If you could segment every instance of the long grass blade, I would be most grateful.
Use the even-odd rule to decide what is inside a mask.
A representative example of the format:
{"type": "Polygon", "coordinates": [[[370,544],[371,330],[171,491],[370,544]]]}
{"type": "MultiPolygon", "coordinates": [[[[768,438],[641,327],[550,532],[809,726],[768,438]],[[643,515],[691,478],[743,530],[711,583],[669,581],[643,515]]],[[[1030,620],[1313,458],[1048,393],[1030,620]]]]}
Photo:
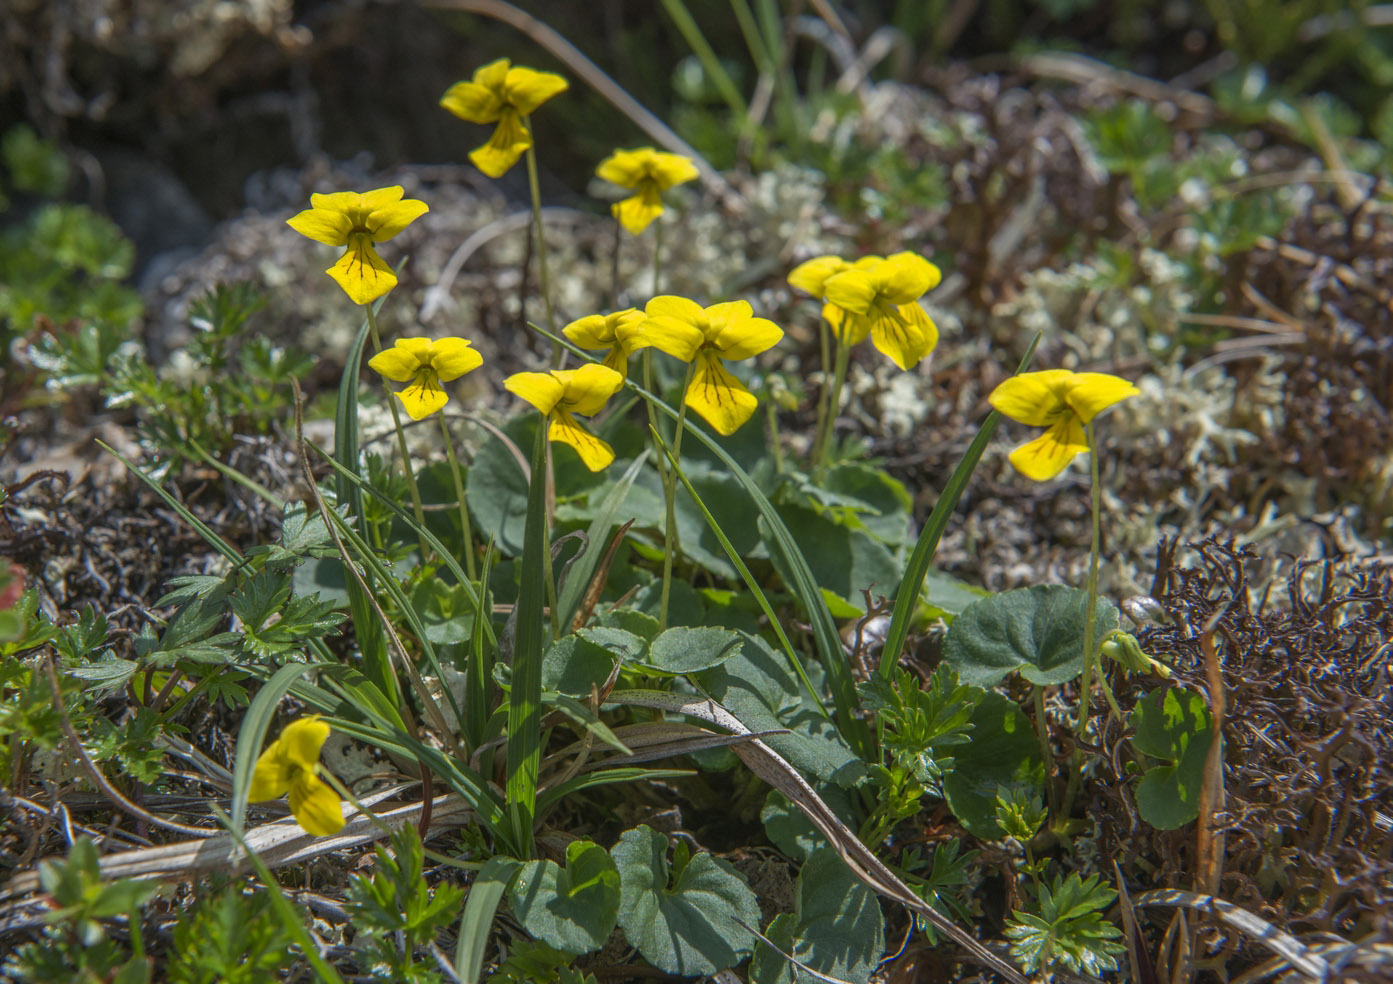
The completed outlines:
{"type": "MultiPolygon", "coordinates": [[[[977,434],[945,485],[919,536],[897,591],[879,668],[882,677],[889,679],[893,673],[907,638],[910,625],[923,583],[943,533],[979,460],[1001,419],[1001,415],[993,409],[981,426],[977,434]]],[[[1017,373],[1024,372],[1028,367],[1041,337],[1038,333],[1018,366],[1017,373]]]]}
{"type": "Polygon", "coordinates": [[[508,711],[506,791],[513,845],[522,857],[533,856],[533,829],[540,764],[541,698],[541,668],[544,628],[543,611],[546,573],[544,552],[549,549],[546,536],[545,494],[548,426],[545,421],[539,421],[533,450],[518,597],[516,607],[516,630],[508,711]]]}
{"type": "Polygon", "coordinates": [[[561,624],[565,628],[570,625],[599,564],[606,543],[622,506],[647,457],[647,450],[639,455],[605,496],[587,530],[589,547],[569,568],[558,604],[561,624]]]}
{"type": "Polygon", "coordinates": [[[252,699],[242,720],[238,733],[236,759],[233,772],[233,795],[231,805],[231,829],[238,838],[243,829],[252,776],[257,759],[261,752],[267,730],[282,697],[307,673],[317,668],[320,664],[302,663],[290,663],[277,670],[252,699]]]}
{"type": "Polygon", "coordinates": [[[455,973],[464,984],[477,984],[482,966],[485,950],[495,914],[518,863],[511,858],[495,857],[486,862],[476,876],[470,888],[462,916],[455,958],[455,973]]]}

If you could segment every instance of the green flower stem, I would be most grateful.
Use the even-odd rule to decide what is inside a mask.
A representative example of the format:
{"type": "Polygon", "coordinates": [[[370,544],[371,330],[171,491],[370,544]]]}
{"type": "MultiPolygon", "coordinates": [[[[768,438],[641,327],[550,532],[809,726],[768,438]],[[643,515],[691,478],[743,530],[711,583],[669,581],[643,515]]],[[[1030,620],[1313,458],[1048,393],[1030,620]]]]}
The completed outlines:
{"type": "MultiPolygon", "coordinates": [[[[1085,425],[1090,465],[1091,495],[1091,541],[1084,630],[1084,664],[1080,687],[1079,705],[1074,728],[1076,743],[1083,743],[1089,722],[1093,678],[1097,661],[1096,640],[1096,611],[1101,543],[1101,501],[1102,495],[1095,429],[1091,421],[1085,425]]],[[[1075,747],[1063,808],[1058,818],[1066,819],[1071,811],[1079,791],[1085,754],[1081,747],[1075,747]]]]}
{"type": "Polygon", "coordinates": [[[851,346],[843,341],[837,333],[833,332],[836,348],[834,376],[828,404],[814,451],[813,462],[813,472],[815,481],[820,481],[824,478],[826,469],[826,458],[830,447],[840,403],[840,396],[848,370],[851,346]]]}
{"type": "Polygon", "coordinates": [[[457,501],[462,528],[462,535],[465,557],[465,568],[470,581],[477,581],[476,563],[471,524],[462,480],[458,463],[453,446],[453,440],[443,412],[438,416],[445,445],[448,463],[457,497],[457,501]]]}
{"type": "Polygon", "coordinates": [[[1052,780],[1053,767],[1054,763],[1044,696],[1044,687],[1038,684],[1032,686],[1035,717],[1042,761],[1045,771],[1045,784],[1051,815],[1056,814],[1058,805],[1056,787],[1052,780]]]}
{"type": "Polygon", "coordinates": [[[663,226],[661,215],[654,222],[655,233],[654,242],[652,295],[657,297],[660,293],[662,262],[663,226]]]}
{"type": "MultiPolygon", "coordinates": [[[[421,528],[425,528],[425,519],[419,490],[412,466],[396,399],[384,377],[383,388],[393,421],[404,471],[407,478],[414,518],[421,528]]],[[[372,304],[364,305],[370,329],[370,334],[375,353],[379,353],[383,350],[372,304]]],[[[418,531],[418,539],[422,564],[425,564],[431,555],[423,534],[418,531]]]]}
{"type": "Polygon", "coordinates": [[[781,444],[780,431],[777,414],[777,408],[774,400],[770,399],[765,401],[769,432],[769,443],[774,459],[775,475],[782,476],[785,472],[785,464],[783,450],[781,444]]]}
{"type": "MultiPolygon", "coordinates": [[[[664,529],[665,538],[662,585],[660,597],[659,632],[664,631],[668,625],[669,602],[674,556],[680,548],[676,523],[675,509],[676,475],[670,468],[664,471],[664,490],[666,507],[664,529]]],[[[679,408],[678,418],[672,448],[673,462],[680,462],[680,456],[687,406],[684,399],[679,408]]],[[[684,395],[694,374],[695,364],[689,363],[682,391],[684,395]]]]}
{"type": "MultiPolygon", "coordinates": [[[[557,330],[551,297],[547,249],[544,233],[538,172],[534,142],[525,152],[534,223],[539,273],[539,288],[543,301],[547,327],[553,335],[557,330]]],[[[559,368],[563,352],[558,346],[553,345],[553,368],[559,368]]],[[[529,118],[523,117],[522,124],[530,138],[532,134],[529,118]]]]}
{"type": "MultiPolygon", "coordinates": [[[[554,460],[551,443],[548,439],[546,443],[545,488],[545,502],[543,510],[543,560],[545,589],[550,616],[553,639],[559,639],[561,635],[560,629],[557,586],[554,571],[551,532],[555,512],[554,493],[555,486],[554,475],[554,460]]],[[[543,419],[540,425],[549,437],[550,419],[543,419]]]]}

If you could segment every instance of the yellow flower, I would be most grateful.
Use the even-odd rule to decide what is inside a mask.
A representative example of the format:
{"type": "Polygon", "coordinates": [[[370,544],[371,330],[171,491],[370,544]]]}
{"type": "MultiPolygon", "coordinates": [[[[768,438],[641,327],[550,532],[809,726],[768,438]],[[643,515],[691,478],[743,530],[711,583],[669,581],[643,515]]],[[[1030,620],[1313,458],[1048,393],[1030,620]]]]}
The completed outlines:
{"type": "Polygon", "coordinates": [[[601,163],[596,172],[601,179],[638,193],[612,205],[611,211],[625,229],[633,235],[641,234],[663,211],[660,193],[675,186],[696,179],[699,173],[692,161],[685,156],[658,151],[650,146],[631,150],[618,150],[601,163]]]}
{"type": "Polygon", "coordinates": [[[392,186],[364,193],[344,192],[311,195],[311,208],[287,220],[287,224],[303,235],[326,245],[348,247],[335,265],[326,271],[356,304],[367,304],[389,292],[399,282],[390,268],[378,255],[372,246],[391,238],[429,209],[423,201],[402,198],[404,192],[402,186],[392,186]]]}
{"type": "Polygon", "coordinates": [[[1085,427],[1101,411],[1140,392],[1132,383],[1110,374],[1061,370],[1043,370],[1016,375],[999,384],[989,397],[990,404],[1005,416],[1027,425],[1048,428],[1044,434],[1011,452],[1009,459],[1019,472],[1036,481],[1047,481],[1062,472],[1077,454],[1089,451],[1085,427]]]}
{"type": "Polygon", "coordinates": [[[604,441],[583,429],[572,414],[593,415],[624,385],[624,376],[608,366],[591,363],[573,370],[552,370],[548,372],[523,372],[512,375],[504,383],[506,389],[531,404],[549,420],[548,440],[569,444],[577,451],[583,463],[592,471],[602,470],[614,460],[614,450],[604,441]]]}
{"type": "Polygon", "coordinates": [[[722,360],[748,359],[771,348],[782,338],[783,330],[767,319],[753,317],[751,305],[744,301],[720,303],[704,308],[689,299],[675,296],[658,296],[647,302],[644,321],[627,323],[617,328],[617,337],[633,351],[650,345],[687,363],[696,362],[683,402],[703,417],[720,435],[731,435],[753,415],[758,399],[722,365],[722,360]]]}
{"type": "Polygon", "coordinates": [[[449,400],[439,382],[453,380],[479,367],[483,360],[468,340],[453,337],[434,341],[424,337],[398,339],[392,348],[381,351],[368,361],[369,367],[386,378],[398,382],[411,382],[410,386],[396,394],[413,420],[419,421],[441,409],[449,400]]]}
{"type": "Polygon", "coordinates": [[[607,349],[603,364],[625,376],[627,372],[627,360],[631,350],[617,337],[617,329],[622,325],[641,322],[646,316],[632,307],[606,315],[590,315],[572,322],[563,329],[563,334],[581,349],[607,349]]]}
{"type": "Polygon", "coordinates": [[[497,127],[488,142],[470,153],[469,158],[486,175],[493,178],[502,177],[533,144],[532,137],[523,119],[552,97],[567,90],[569,84],[561,76],[520,66],[510,67],[510,59],[499,59],[476,70],[471,81],[456,82],[442,97],[440,105],[466,121],[483,124],[497,122],[497,127]]]}
{"type": "Polygon", "coordinates": [[[321,749],[330,732],[330,727],[314,715],[293,721],[284,728],[279,738],[263,751],[254,768],[249,798],[253,802],[277,798],[288,793],[290,810],[301,827],[314,836],[326,836],[336,833],[345,825],[338,795],[315,774],[321,749]]]}
{"type": "Polygon", "coordinates": [[[937,346],[938,329],[916,301],[941,281],[941,273],[935,265],[912,252],[901,252],[885,258],[869,255],[852,263],[835,256],[817,257],[802,264],[789,275],[790,284],[825,300],[823,314],[842,344],[857,345],[869,334],[873,345],[903,370],[910,369],[937,346]]]}

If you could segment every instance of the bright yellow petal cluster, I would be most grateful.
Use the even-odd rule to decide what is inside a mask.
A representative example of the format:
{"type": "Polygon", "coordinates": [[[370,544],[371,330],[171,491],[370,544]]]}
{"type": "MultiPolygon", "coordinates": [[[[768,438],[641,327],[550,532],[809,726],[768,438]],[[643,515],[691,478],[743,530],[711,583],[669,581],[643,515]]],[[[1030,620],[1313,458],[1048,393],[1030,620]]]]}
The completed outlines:
{"type": "Polygon", "coordinates": [[[705,308],[686,298],[664,295],[649,300],[643,321],[632,321],[617,327],[617,338],[631,351],[652,346],[685,362],[696,364],[683,401],[722,435],[731,435],[753,415],[758,399],[722,365],[722,360],[748,359],[773,347],[783,336],[782,330],[770,320],[754,317],[750,303],[743,301],[719,303],[705,308]]]}
{"type": "Polygon", "coordinates": [[[534,143],[524,119],[550,98],[567,90],[568,82],[557,74],[511,65],[508,58],[497,60],[476,70],[471,80],[455,83],[442,97],[440,105],[464,120],[480,124],[497,123],[497,127],[487,143],[471,152],[470,159],[486,175],[495,179],[505,174],[534,143]]]}
{"type": "Polygon", "coordinates": [[[563,329],[563,334],[578,347],[585,349],[606,349],[606,355],[602,361],[604,365],[618,372],[623,376],[627,376],[627,360],[631,350],[617,337],[620,326],[642,321],[646,315],[633,308],[629,308],[606,315],[593,314],[572,322],[563,329]]]}
{"type": "Polygon", "coordinates": [[[912,368],[935,348],[939,337],[936,326],[917,301],[941,281],[941,272],[934,264],[911,252],[900,252],[887,257],[869,256],[851,262],[835,256],[821,256],[802,263],[789,274],[790,285],[824,300],[823,316],[841,343],[855,346],[870,335],[873,345],[903,370],[912,368]]]}
{"type": "Polygon", "coordinates": [[[506,389],[530,404],[548,419],[548,440],[570,445],[576,450],[584,464],[592,471],[600,471],[615,460],[611,445],[582,428],[573,414],[591,416],[600,411],[608,399],[624,386],[624,376],[608,366],[592,363],[573,370],[552,370],[548,372],[521,372],[508,377],[504,384],[506,389]]]}
{"type": "Polygon", "coordinates": [[[316,770],[321,749],[331,730],[317,715],[294,720],[284,728],[279,738],[266,748],[256,762],[248,800],[255,802],[277,798],[288,793],[290,810],[301,827],[314,836],[334,835],[344,826],[339,797],[330,786],[317,777],[316,770]]]}
{"type": "Polygon", "coordinates": [[[682,155],[658,151],[650,146],[631,150],[619,150],[601,163],[596,172],[598,177],[624,188],[634,190],[636,194],[612,205],[611,211],[625,229],[633,235],[640,235],[663,211],[660,193],[680,184],[696,179],[699,173],[690,159],[682,155]]]}
{"type": "Polygon", "coordinates": [[[385,349],[369,360],[369,367],[391,381],[411,383],[408,387],[396,394],[413,420],[421,420],[441,409],[449,400],[440,382],[453,380],[479,367],[483,360],[468,340],[453,337],[434,341],[423,337],[397,339],[392,349],[385,349]]]}
{"type": "Polygon", "coordinates": [[[990,404],[1005,416],[1023,424],[1047,428],[1044,434],[1011,452],[1009,459],[1019,472],[1036,481],[1047,481],[1062,472],[1077,454],[1089,451],[1085,427],[1098,413],[1140,392],[1131,382],[1109,374],[1088,372],[1078,373],[1067,370],[1045,370],[1016,375],[999,384],[989,397],[990,404]]]}
{"type": "Polygon", "coordinates": [[[367,304],[387,293],[397,284],[397,278],[373,248],[374,244],[390,239],[429,209],[423,201],[402,198],[404,191],[401,186],[392,186],[364,193],[346,192],[311,195],[311,208],[286,221],[292,228],[311,239],[331,246],[348,247],[335,265],[326,271],[356,304],[367,304]]]}

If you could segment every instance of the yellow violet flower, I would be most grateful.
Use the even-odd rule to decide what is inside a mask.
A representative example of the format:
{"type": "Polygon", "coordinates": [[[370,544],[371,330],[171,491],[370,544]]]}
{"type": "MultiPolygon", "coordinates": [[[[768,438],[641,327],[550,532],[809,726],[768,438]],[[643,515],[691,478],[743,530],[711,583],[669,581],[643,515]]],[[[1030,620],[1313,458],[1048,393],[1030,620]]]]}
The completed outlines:
{"type": "Polygon", "coordinates": [[[664,295],[647,302],[644,321],[619,325],[616,337],[631,350],[652,346],[687,363],[696,363],[683,403],[699,414],[721,435],[731,435],[753,415],[758,399],[722,365],[722,360],[748,359],[773,347],[783,336],[782,330],[770,320],[754,317],[750,303],[742,301],[720,303],[705,308],[686,298],[664,295]]]}
{"type": "Polygon", "coordinates": [[[1099,412],[1140,392],[1132,383],[1111,374],[1062,370],[1043,370],[1016,375],[999,384],[989,397],[990,404],[1004,415],[1020,423],[1047,428],[1044,434],[1011,452],[1009,459],[1016,469],[1034,481],[1047,481],[1062,472],[1077,454],[1089,451],[1085,427],[1099,412]]]}
{"type": "Polygon", "coordinates": [[[598,177],[626,189],[634,190],[636,194],[612,205],[611,212],[627,231],[637,237],[664,211],[660,193],[680,184],[694,180],[700,175],[690,158],[677,154],[658,151],[650,146],[631,150],[618,150],[600,164],[596,172],[598,177]]]}
{"type": "Polygon", "coordinates": [[[487,143],[468,154],[471,160],[486,176],[497,178],[506,173],[533,144],[531,135],[523,120],[544,102],[569,88],[567,81],[559,75],[510,64],[510,59],[497,60],[476,70],[471,80],[455,83],[442,97],[440,105],[466,121],[483,124],[497,122],[497,127],[487,143]]]}
{"type": "Polygon", "coordinates": [[[391,238],[429,209],[424,201],[402,198],[404,192],[402,186],[391,186],[364,193],[344,192],[311,195],[311,207],[286,221],[292,228],[311,239],[332,246],[348,247],[338,262],[326,271],[356,304],[367,304],[389,292],[399,282],[390,268],[372,247],[391,238]]]}
{"type": "Polygon", "coordinates": [[[479,367],[484,360],[466,339],[454,337],[433,341],[425,337],[399,338],[391,349],[384,349],[369,360],[369,367],[391,381],[412,383],[407,388],[395,394],[411,418],[418,421],[438,411],[449,401],[440,383],[453,380],[479,367]]]}
{"type": "Polygon", "coordinates": [[[548,440],[570,445],[577,451],[583,463],[592,471],[600,471],[614,461],[614,452],[609,444],[582,428],[573,415],[577,413],[590,417],[601,410],[607,400],[624,385],[624,376],[608,366],[591,363],[573,370],[552,370],[548,372],[521,372],[508,377],[504,384],[506,389],[529,403],[549,420],[548,440]]]}
{"type": "Polygon", "coordinates": [[[325,836],[337,833],[344,826],[339,797],[330,786],[317,777],[316,772],[320,751],[330,732],[330,727],[316,715],[293,721],[284,728],[279,738],[266,748],[256,762],[248,800],[255,802],[277,798],[288,793],[290,810],[301,827],[314,836],[325,836]]]}
{"type": "Polygon", "coordinates": [[[603,364],[625,376],[627,372],[627,359],[631,353],[626,343],[618,339],[617,330],[622,325],[641,322],[646,316],[632,307],[606,315],[594,314],[574,321],[563,329],[563,334],[578,347],[585,349],[607,349],[603,364]]]}
{"type": "Polygon", "coordinates": [[[843,344],[856,345],[870,335],[873,345],[903,370],[910,369],[933,350],[939,340],[936,326],[917,301],[941,281],[941,273],[934,264],[907,250],[887,257],[868,256],[851,263],[835,256],[817,257],[802,264],[789,275],[790,284],[825,300],[823,315],[843,344]]]}

